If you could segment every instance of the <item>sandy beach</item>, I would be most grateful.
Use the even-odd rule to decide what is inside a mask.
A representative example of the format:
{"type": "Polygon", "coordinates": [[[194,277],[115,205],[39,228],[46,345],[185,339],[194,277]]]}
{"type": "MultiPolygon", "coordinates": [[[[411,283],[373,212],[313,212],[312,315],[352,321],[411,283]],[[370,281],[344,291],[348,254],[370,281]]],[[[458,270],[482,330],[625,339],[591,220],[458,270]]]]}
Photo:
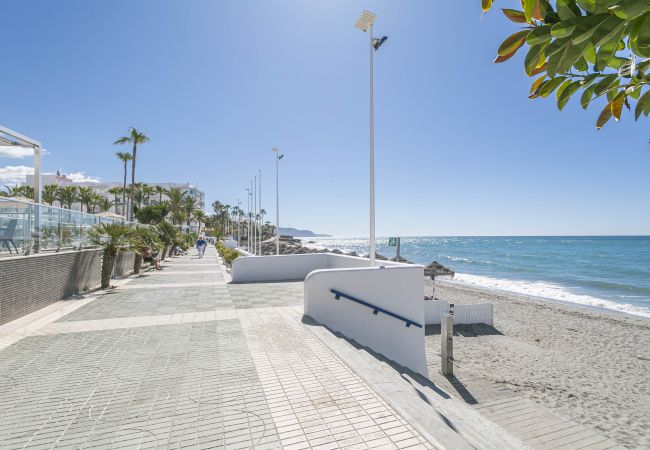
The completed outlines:
{"type": "MultiPolygon", "coordinates": [[[[490,302],[495,305],[495,328],[484,333],[457,333],[454,344],[454,354],[458,367],[458,378],[462,380],[462,373],[477,375],[496,385],[504,386],[550,409],[560,415],[601,430],[604,434],[629,448],[650,448],[650,320],[546,301],[500,291],[491,291],[444,281],[436,283],[436,297],[460,304],[490,302]]],[[[439,354],[439,331],[427,330],[427,346],[429,355],[439,354]]],[[[426,280],[425,293],[431,294],[431,280],[426,280]]],[[[430,366],[430,370],[436,370],[435,363],[430,366]]]]}

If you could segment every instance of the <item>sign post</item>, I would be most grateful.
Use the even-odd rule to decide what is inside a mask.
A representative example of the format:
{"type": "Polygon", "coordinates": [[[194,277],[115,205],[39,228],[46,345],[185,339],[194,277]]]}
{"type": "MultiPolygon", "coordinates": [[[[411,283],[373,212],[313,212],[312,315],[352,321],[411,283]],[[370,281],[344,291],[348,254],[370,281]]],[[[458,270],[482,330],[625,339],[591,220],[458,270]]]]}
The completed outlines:
{"type": "Polygon", "coordinates": [[[395,246],[396,248],[396,256],[395,261],[399,262],[400,260],[400,253],[401,241],[400,237],[390,237],[389,240],[388,245],[391,246],[395,246]]]}

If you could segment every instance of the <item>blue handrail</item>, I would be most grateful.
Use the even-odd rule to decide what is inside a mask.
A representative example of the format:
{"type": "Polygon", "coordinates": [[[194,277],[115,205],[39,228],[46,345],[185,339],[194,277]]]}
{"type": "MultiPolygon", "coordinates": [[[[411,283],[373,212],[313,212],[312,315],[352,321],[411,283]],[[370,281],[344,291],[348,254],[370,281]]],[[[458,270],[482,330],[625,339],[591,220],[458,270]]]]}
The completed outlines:
{"type": "Polygon", "coordinates": [[[339,291],[334,289],[330,289],[330,292],[334,294],[337,301],[342,297],[354,302],[358,303],[369,308],[373,310],[373,314],[376,315],[380,312],[404,322],[406,327],[413,325],[419,328],[422,328],[422,325],[418,323],[386,310],[378,306],[374,305],[339,291]]]}

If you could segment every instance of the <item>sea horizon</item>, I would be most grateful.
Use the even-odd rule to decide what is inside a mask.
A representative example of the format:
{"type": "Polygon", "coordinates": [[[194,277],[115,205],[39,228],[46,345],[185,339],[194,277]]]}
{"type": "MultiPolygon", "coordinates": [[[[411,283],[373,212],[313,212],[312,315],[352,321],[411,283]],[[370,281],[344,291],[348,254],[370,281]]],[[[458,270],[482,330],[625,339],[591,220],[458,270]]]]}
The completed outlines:
{"type": "MultiPolygon", "coordinates": [[[[650,235],[587,235],[505,236],[401,236],[401,256],[412,262],[425,265],[435,260],[457,272],[453,282],[491,289],[511,292],[533,297],[603,309],[650,318],[650,235]]],[[[361,255],[368,254],[368,239],[344,237],[299,237],[308,247],[336,249],[347,252],[353,251],[361,255]]],[[[395,256],[395,247],[388,246],[388,237],[377,237],[377,252],[390,258],[395,256]]]]}

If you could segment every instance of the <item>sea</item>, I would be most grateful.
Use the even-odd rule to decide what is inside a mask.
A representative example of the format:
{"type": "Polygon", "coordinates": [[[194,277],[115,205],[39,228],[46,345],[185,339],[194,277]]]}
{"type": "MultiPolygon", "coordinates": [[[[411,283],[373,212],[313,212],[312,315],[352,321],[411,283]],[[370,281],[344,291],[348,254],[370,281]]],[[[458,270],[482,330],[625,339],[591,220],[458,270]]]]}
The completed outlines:
{"type": "MultiPolygon", "coordinates": [[[[452,282],[506,291],[559,301],[606,309],[650,318],[650,236],[599,236],[569,237],[554,236],[550,237],[401,237],[401,256],[413,262],[426,265],[435,260],[457,272],[452,282]]],[[[361,238],[321,237],[303,237],[303,245],[318,248],[339,249],[346,252],[354,251],[361,255],[368,255],[368,239],[361,238]]],[[[377,252],[388,257],[395,257],[396,247],[388,246],[388,238],[377,238],[377,252]]]]}

